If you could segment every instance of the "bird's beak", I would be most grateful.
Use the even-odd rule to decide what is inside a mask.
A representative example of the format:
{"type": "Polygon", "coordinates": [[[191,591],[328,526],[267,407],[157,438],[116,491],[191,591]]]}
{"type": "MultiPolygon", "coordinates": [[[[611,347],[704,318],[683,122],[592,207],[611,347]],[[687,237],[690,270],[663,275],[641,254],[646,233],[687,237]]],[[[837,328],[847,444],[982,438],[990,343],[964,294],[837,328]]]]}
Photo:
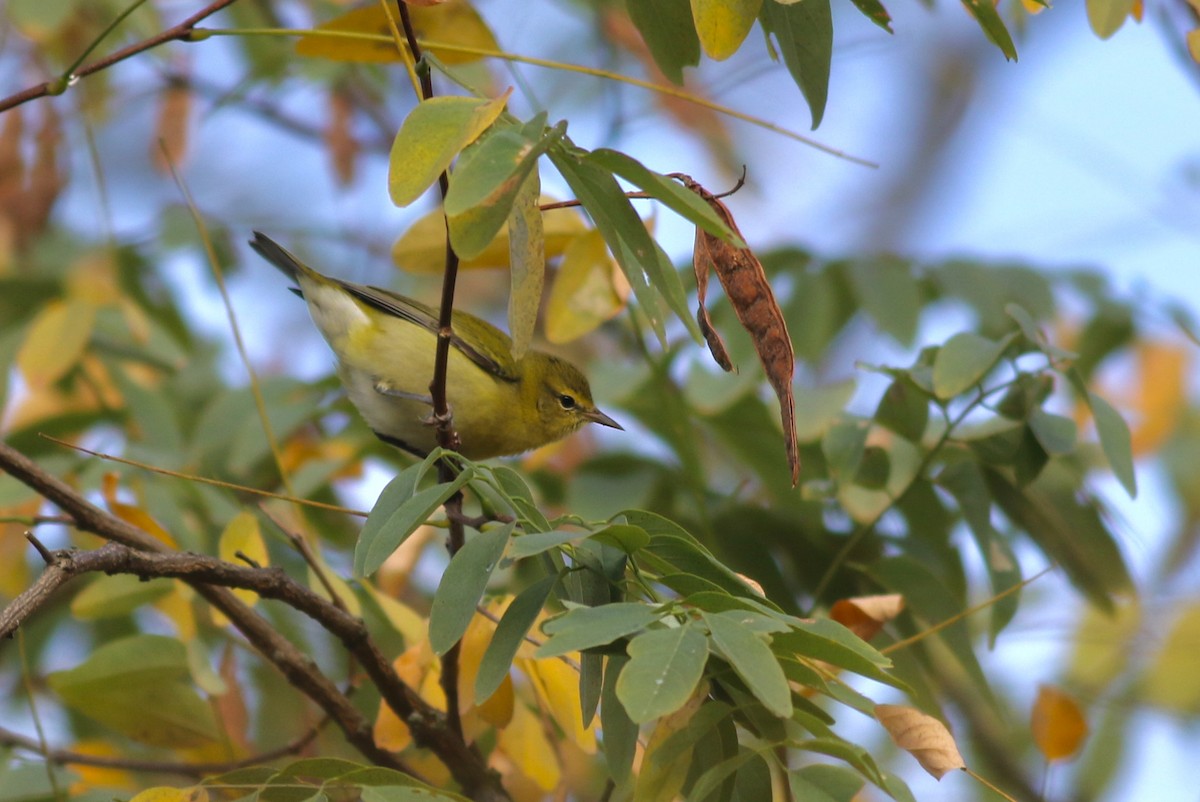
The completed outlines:
{"type": "Polygon", "coordinates": [[[594,409],[584,413],[583,417],[592,422],[623,431],[623,427],[609,416],[597,409],[594,409]]]}

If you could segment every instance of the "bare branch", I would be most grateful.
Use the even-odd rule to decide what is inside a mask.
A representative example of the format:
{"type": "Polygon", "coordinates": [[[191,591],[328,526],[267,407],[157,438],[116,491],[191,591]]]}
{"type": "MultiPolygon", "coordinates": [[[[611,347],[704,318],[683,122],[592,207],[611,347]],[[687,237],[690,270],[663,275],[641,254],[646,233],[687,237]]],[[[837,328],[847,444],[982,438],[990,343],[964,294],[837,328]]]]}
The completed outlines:
{"type": "Polygon", "coordinates": [[[140,53],[171,41],[190,40],[196,24],[235,2],[237,0],[215,0],[200,11],[165,31],[121,49],[106,57],[82,67],[72,74],[29,88],[0,100],[0,113],[38,98],[61,94],[78,79],[100,71],[140,53]]]}

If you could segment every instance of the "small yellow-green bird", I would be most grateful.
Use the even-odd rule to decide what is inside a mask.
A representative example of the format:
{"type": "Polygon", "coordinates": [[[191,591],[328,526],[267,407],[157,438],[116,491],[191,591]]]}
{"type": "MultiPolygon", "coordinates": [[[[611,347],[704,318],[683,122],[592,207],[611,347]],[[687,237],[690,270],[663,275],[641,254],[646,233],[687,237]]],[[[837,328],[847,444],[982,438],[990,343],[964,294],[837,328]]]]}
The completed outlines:
{"type": "MultiPolygon", "coordinates": [[[[306,300],[312,319],[337,357],[339,375],[354,404],[379,439],[422,457],[438,444],[431,418],[430,384],[433,378],[438,314],[429,306],[387,290],[334,279],[309,268],[264,234],[254,231],[253,249],[300,286],[293,291],[306,300]]],[[[622,430],[619,424],[595,407],[587,379],[572,363],[532,349],[519,359],[512,358],[510,337],[483,319],[455,310],[447,377],[447,397],[463,455],[473,460],[520,453],[563,438],[590,422],[622,430]]]]}

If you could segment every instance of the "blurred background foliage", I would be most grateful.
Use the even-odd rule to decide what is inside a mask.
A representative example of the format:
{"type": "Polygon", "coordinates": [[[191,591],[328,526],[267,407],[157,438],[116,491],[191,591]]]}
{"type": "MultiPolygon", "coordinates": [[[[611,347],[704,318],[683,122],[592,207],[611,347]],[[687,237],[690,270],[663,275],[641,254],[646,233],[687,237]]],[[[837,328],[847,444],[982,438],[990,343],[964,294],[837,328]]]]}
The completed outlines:
{"type": "MultiPolygon", "coordinates": [[[[553,281],[543,310],[544,334],[558,351],[587,366],[599,403],[630,431],[586,433],[508,463],[528,478],[544,511],[595,520],[635,507],[676,520],[786,611],[806,616],[848,596],[900,592],[909,608],[874,641],[884,649],[1055,565],[1056,573],[892,657],[922,706],[952,720],[969,760],[1020,798],[1036,794],[1048,752],[1027,724],[1034,687],[1062,687],[1084,711],[1091,730],[1069,768],[1057,769],[1048,798],[1158,798],[1172,778],[1123,773],[1142,738],[1194,738],[1200,679],[1194,669],[1200,618],[1195,592],[1200,534],[1200,422],[1194,390],[1196,284],[1131,290],[1100,267],[1047,265],[1005,255],[929,251],[920,222],[958,203],[949,172],[979,128],[964,123],[970,102],[1005,115],[996,93],[999,52],[942,6],[924,55],[887,122],[842,148],[896,138],[854,154],[883,162],[877,173],[737,122],[707,106],[589,76],[487,59],[440,56],[491,96],[516,86],[510,109],[568,119],[576,143],[625,150],[660,172],[684,171],[720,190],[748,166],[748,187],[727,201],[779,294],[800,363],[796,385],[803,467],[799,489],[790,486],[777,417],[750,342],[722,297],[711,308],[740,372],[724,375],[677,324],[662,347],[582,216],[571,210],[546,214],[553,281]],[[1020,649],[1042,623],[1053,627],[1059,653],[1020,649]],[[1118,499],[1134,489],[1133,462],[1151,513],[1118,499]],[[787,192],[825,210],[805,219],[787,192]],[[821,220],[850,233],[832,246],[821,220]],[[1128,437],[1107,403],[1129,422],[1128,437]]],[[[0,351],[4,439],[132,522],[154,521],[179,548],[212,554],[255,496],[135,466],[87,458],[46,436],[175,472],[365,509],[406,458],[376,441],[339,392],[327,353],[295,299],[242,246],[253,228],[272,233],[325,271],[435,300],[439,240],[420,219],[433,205],[400,212],[385,197],[389,147],[414,100],[398,66],[334,60],[286,36],[248,35],[166,45],[81,80],[64,94],[0,114],[0,351]],[[275,460],[198,231],[166,167],[177,164],[204,219],[281,452],[275,460]]],[[[288,741],[306,722],[290,690],[233,645],[180,589],[152,584],[117,588],[47,609],[25,627],[25,668],[10,647],[0,659],[0,718],[26,732],[30,689],[44,700],[53,731],[79,751],[125,752],[93,722],[52,703],[41,678],[76,664],[101,644],[138,632],[200,633],[185,663],[227,717],[241,704],[248,746],[266,750],[288,741]]],[[[644,38],[620,2],[544,2],[520,9],[484,0],[426,38],[588,65],[662,84],[686,74],[644,38]]],[[[835,78],[841,61],[886,46],[886,35],[850,9],[835,8],[834,78],[827,105],[789,82],[755,33],[733,59],[686,70],[690,93],[798,129],[857,105],[835,78]]],[[[121,2],[8,2],[0,16],[0,95],[60,74],[126,7],[121,2]]],[[[427,531],[353,598],[396,655],[411,643],[385,597],[424,613],[444,559],[427,531]]],[[[29,584],[39,565],[22,536],[42,502],[10,477],[0,477],[0,593],[10,599],[29,584]]],[[[347,10],[337,2],[237,2],[205,25],[230,29],[309,28],[347,10]]],[[[357,525],[341,512],[314,512],[301,524],[288,504],[269,501],[269,515],[318,533],[334,572],[347,573],[357,525]]],[[[458,306],[502,320],[508,277],[485,257],[463,274],[458,306]]],[[[188,2],[150,2],[137,7],[95,54],[153,35],[198,9],[188,2]]],[[[920,799],[937,798],[869,722],[850,734],[912,783],[920,799]]],[[[685,268],[691,235],[668,212],[640,206],[666,251],[685,268]]],[[[265,609],[282,630],[327,664],[339,653],[322,632],[265,609]]],[[[1177,47],[1184,75],[1192,11],[1163,4],[1163,47],[1177,47]]],[[[1030,4],[1000,4],[1019,48],[1051,15],[1030,4]]],[[[1088,3],[1092,28],[1110,36],[1134,7],[1088,3]]],[[[307,569],[280,537],[267,535],[270,561],[301,577],[307,569]]],[[[79,789],[144,785],[143,779],[78,771],[79,789]]],[[[1192,202],[1165,213],[1195,226],[1194,180],[1183,166],[1177,179],[1192,202]]],[[[40,526],[48,543],[93,545],[90,537],[40,526]]],[[[988,793],[951,777],[942,799],[988,793]]],[[[968,4],[995,43],[991,4],[968,4]]],[[[587,776],[573,747],[561,746],[559,765],[587,776]]],[[[562,180],[543,170],[547,194],[567,198],[562,180]]],[[[892,8],[903,39],[913,9],[892,8]]],[[[321,751],[338,752],[337,735],[322,733],[321,751]]],[[[1017,75],[1014,92],[1032,92],[1032,80],[1017,75]]],[[[14,779],[0,798],[23,798],[14,779]]]]}

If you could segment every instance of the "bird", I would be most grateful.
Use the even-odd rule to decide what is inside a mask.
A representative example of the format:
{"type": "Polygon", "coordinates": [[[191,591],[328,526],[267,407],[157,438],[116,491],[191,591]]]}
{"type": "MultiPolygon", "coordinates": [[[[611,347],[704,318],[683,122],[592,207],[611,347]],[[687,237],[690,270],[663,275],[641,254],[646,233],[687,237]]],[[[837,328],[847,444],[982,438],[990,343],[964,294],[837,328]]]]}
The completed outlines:
{"type": "MultiPolygon", "coordinates": [[[[292,291],[306,301],[312,320],[337,358],[337,372],[354,406],[380,440],[422,458],[437,445],[430,394],[439,321],[434,308],[393,291],[329,277],[306,265],[265,234],[255,231],[249,244],[261,256],[296,283],[292,291]]],[[[575,365],[559,357],[532,348],[519,358],[513,356],[511,338],[497,327],[470,313],[453,311],[445,394],[462,456],[474,460],[519,454],[564,438],[590,422],[620,430],[624,427],[596,407],[587,378],[575,365]]]]}

